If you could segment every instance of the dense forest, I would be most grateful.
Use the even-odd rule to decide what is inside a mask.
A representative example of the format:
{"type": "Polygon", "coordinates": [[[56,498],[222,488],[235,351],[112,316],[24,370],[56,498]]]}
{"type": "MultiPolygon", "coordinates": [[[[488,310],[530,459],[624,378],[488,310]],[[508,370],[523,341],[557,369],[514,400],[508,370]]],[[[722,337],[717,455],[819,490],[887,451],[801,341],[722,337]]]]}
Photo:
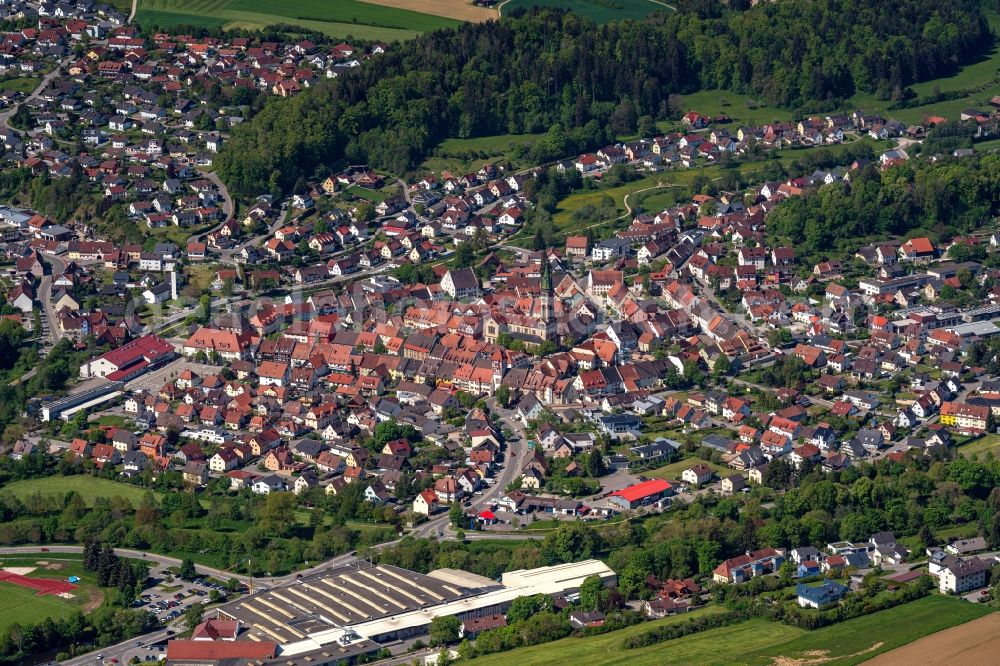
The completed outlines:
{"type": "Polygon", "coordinates": [[[883,237],[910,234],[918,230],[934,239],[949,239],[954,234],[968,233],[984,225],[1000,213],[1000,155],[986,155],[980,157],[936,163],[913,160],[895,168],[883,171],[870,166],[853,175],[851,181],[828,185],[783,202],[768,216],[768,230],[778,243],[790,241],[808,255],[828,253],[836,250],[853,252],[864,237],[883,237]]]}
{"type": "Polygon", "coordinates": [[[640,119],[675,117],[682,110],[671,104],[676,95],[707,88],[726,88],[790,108],[828,106],[861,90],[887,98],[903,96],[910,83],[951,73],[983,52],[993,38],[976,0],[942,4],[926,0],[827,0],[820,2],[789,0],[744,11],[687,11],[655,15],[645,22],[625,21],[598,26],[577,15],[549,9],[532,11],[512,18],[428,33],[396,47],[354,72],[320,84],[291,99],[271,99],[252,121],[238,127],[217,160],[218,170],[235,194],[247,196],[267,191],[288,191],[300,177],[312,175],[317,166],[344,160],[366,162],[398,174],[408,171],[442,138],[550,131],[534,157],[553,159],[598,144],[609,135],[635,133],[640,119]]]}

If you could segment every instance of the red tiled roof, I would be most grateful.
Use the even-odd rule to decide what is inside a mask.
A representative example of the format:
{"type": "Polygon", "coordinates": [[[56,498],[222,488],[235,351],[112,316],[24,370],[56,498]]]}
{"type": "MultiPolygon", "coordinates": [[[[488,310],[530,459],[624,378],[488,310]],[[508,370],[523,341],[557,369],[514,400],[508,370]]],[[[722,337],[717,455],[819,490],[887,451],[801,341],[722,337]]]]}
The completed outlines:
{"type": "Polygon", "coordinates": [[[147,335],[123,345],[116,349],[106,353],[94,360],[102,359],[119,368],[131,365],[140,359],[154,360],[165,354],[173,353],[175,349],[172,345],[156,335],[147,335]]]}
{"type": "Polygon", "coordinates": [[[639,501],[651,495],[664,492],[671,488],[671,484],[664,480],[660,479],[652,479],[619,490],[612,493],[610,495],[621,497],[627,501],[634,502],[639,501]]]}
{"type": "Polygon", "coordinates": [[[168,661],[181,660],[211,660],[215,661],[227,659],[269,659],[275,657],[276,643],[263,641],[212,641],[170,640],[167,644],[167,657],[168,661]]]}

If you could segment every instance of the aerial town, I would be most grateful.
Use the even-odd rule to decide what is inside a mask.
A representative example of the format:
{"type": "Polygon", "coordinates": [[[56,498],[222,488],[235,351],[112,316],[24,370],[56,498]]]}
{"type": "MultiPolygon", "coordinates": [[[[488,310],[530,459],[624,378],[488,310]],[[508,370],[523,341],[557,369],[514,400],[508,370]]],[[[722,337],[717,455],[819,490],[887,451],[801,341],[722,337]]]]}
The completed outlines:
{"type": "MultiPolygon", "coordinates": [[[[160,26],[100,2],[0,1],[0,392],[0,663],[332,666],[342,664],[550,663],[576,650],[582,663],[603,664],[611,651],[642,663],[913,663],[907,655],[945,645],[939,664],[952,663],[957,636],[987,653],[1000,625],[1000,110],[1000,93],[962,107],[904,96],[879,110],[796,111],[771,121],[757,108],[674,94],[650,114],[564,92],[563,122],[515,133],[505,149],[434,150],[403,170],[345,137],[317,152],[308,141],[350,125],[376,144],[394,104],[417,105],[403,80],[413,43],[292,31],[160,26]],[[282,150],[286,171],[265,166],[282,150]]],[[[572,13],[537,9],[508,16],[429,34],[427,38],[552,19],[575,40],[572,13]]],[[[481,147],[475,129],[441,136],[481,147]]],[[[986,30],[1000,30],[996,9],[983,11],[986,30]]]]}

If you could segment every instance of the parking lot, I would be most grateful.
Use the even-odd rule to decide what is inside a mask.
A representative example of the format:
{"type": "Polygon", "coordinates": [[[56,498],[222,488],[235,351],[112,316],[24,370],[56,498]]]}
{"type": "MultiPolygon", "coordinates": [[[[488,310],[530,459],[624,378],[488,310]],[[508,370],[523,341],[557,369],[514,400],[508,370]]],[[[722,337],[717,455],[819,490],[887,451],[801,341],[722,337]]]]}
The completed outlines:
{"type": "Polygon", "coordinates": [[[188,582],[172,576],[171,572],[163,565],[156,565],[150,572],[150,578],[155,584],[145,590],[132,606],[154,614],[167,630],[167,638],[152,641],[144,640],[137,640],[123,651],[117,651],[113,654],[99,654],[96,660],[108,665],[127,663],[135,657],[141,662],[150,661],[159,661],[165,657],[166,640],[175,633],[184,631],[183,616],[191,606],[207,607],[210,601],[212,591],[216,590],[225,595],[229,593],[223,585],[200,578],[188,582]]]}
{"type": "Polygon", "coordinates": [[[153,391],[158,390],[169,380],[175,379],[183,370],[188,369],[202,377],[219,372],[220,367],[193,362],[183,357],[180,357],[161,367],[140,376],[126,384],[126,389],[134,391],[144,390],[153,391]]]}

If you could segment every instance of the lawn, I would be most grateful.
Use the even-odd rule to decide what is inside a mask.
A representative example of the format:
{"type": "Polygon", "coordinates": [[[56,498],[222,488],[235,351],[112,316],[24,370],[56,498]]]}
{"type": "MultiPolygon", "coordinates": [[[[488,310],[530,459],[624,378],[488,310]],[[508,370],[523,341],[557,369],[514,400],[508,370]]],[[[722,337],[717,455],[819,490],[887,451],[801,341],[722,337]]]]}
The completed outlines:
{"type": "Polygon", "coordinates": [[[994,456],[1000,453],[1000,435],[994,434],[987,434],[966,444],[960,445],[957,449],[960,454],[966,457],[970,457],[976,455],[982,458],[988,453],[992,453],[994,456]]]}
{"type": "Polygon", "coordinates": [[[57,476],[17,481],[4,486],[3,490],[12,493],[21,500],[25,500],[36,493],[44,495],[63,495],[70,491],[77,491],[87,503],[98,497],[107,497],[120,496],[135,504],[141,502],[147,490],[109,480],[83,475],[77,476],[57,476]]]}
{"type": "Polygon", "coordinates": [[[134,426],[134,422],[133,420],[117,414],[103,414],[89,423],[100,426],[111,426],[128,430],[131,430],[134,426]]]}
{"type": "Polygon", "coordinates": [[[646,477],[653,477],[671,480],[675,480],[680,479],[682,472],[692,466],[699,463],[708,466],[721,478],[737,472],[729,468],[694,457],[690,457],[643,473],[646,477]]]}
{"type": "Polygon", "coordinates": [[[438,174],[446,170],[459,175],[476,171],[485,164],[509,161],[515,169],[531,166],[515,155],[515,149],[522,145],[529,145],[544,135],[538,134],[504,134],[490,136],[460,139],[454,138],[443,141],[421,165],[420,170],[438,174]]]}
{"type": "MultiPolygon", "coordinates": [[[[475,662],[486,666],[515,663],[521,666],[540,666],[553,663],[568,662],[598,666],[624,665],[633,666],[651,666],[665,664],[730,665],[735,664],[769,666],[776,663],[819,664],[834,666],[857,664],[876,655],[935,632],[985,615],[993,609],[973,605],[958,599],[935,595],[906,605],[829,627],[810,631],[760,619],[712,630],[638,649],[623,649],[622,642],[626,637],[642,633],[650,628],[683,621],[687,616],[668,618],[593,637],[568,639],[480,658],[475,662]]],[[[694,613],[720,612],[714,606],[694,613]]]]}
{"type": "Polygon", "coordinates": [[[173,225],[154,229],[144,230],[145,238],[144,244],[147,249],[151,249],[156,243],[167,242],[171,242],[182,248],[186,247],[189,238],[196,235],[203,233],[218,225],[214,222],[202,224],[187,227],[173,225]]]}
{"type": "Polygon", "coordinates": [[[31,93],[38,85],[41,81],[41,78],[29,77],[17,77],[9,79],[0,80],[0,90],[11,90],[27,94],[31,93]]]}
{"type": "Polygon", "coordinates": [[[425,31],[456,26],[460,23],[454,19],[393,7],[388,7],[351,0],[140,0],[137,15],[138,22],[166,27],[171,25],[190,24],[208,27],[218,26],[257,29],[276,24],[294,24],[338,38],[351,35],[355,38],[392,41],[405,40],[425,31]]]}
{"type": "MultiPolygon", "coordinates": [[[[943,93],[959,91],[978,91],[957,99],[941,101],[907,109],[887,110],[888,102],[876,99],[871,95],[858,93],[850,99],[851,108],[861,108],[874,111],[881,111],[886,115],[907,123],[920,123],[927,115],[936,115],[956,120],[963,109],[981,107],[995,95],[1000,94],[1000,80],[996,77],[1000,66],[1000,44],[996,44],[991,51],[983,55],[980,61],[965,67],[955,75],[912,84],[911,88],[918,98],[931,95],[936,91],[943,93]]],[[[986,17],[994,33],[1000,34],[1000,13],[986,11],[986,17]]]]}
{"type": "Polygon", "coordinates": [[[1000,139],[991,139],[991,140],[975,143],[973,148],[978,152],[991,152],[1000,150],[1000,139]]]}
{"type": "Polygon", "coordinates": [[[749,96],[716,89],[682,95],[682,106],[685,111],[694,111],[700,114],[715,117],[724,114],[733,120],[732,128],[737,129],[742,125],[759,125],[777,121],[787,121],[792,119],[792,113],[786,109],[770,106],[754,100],[749,96]]]}
{"type": "Polygon", "coordinates": [[[935,538],[939,542],[949,542],[956,539],[972,538],[980,535],[978,524],[974,522],[967,523],[934,531],[935,538]]]}
{"type": "Polygon", "coordinates": [[[109,4],[127,17],[131,11],[131,0],[106,0],[108,5],[109,4]]]}
{"type": "MultiPolygon", "coordinates": [[[[919,124],[927,115],[936,115],[956,120],[964,108],[984,108],[987,101],[1000,93],[1000,79],[996,76],[1000,68],[1000,43],[978,61],[963,68],[955,75],[916,83],[910,87],[917,98],[932,96],[935,92],[946,93],[962,92],[963,97],[902,109],[889,109],[894,102],[879,99],[871,93],[858,93],[848,99],[840,109],[832,108],[816,114],[821,116],[837,111],[848,112],[858,109],[880,113],[908,124],[919,124]]],[[[708,90],[682,96],[684,109],[712,116],[725,113],[737,123],[764,123],[776,120],[791,120],[793,114],[788,111],[753,102],[748,96],[724,90],[708,90]]],[[[985,15],[993,31],[1000,34],[1000,14],[988,10],[985,15]]]]}
{"type": "Polygon", "coordinates": [[[387,192],[380,190],[365,188],[357,185],[353,185],[344,190],[344,192],[353,196],[358,199],[362,199],[371,203],[376,204],[388,198],[391,194],[387,192]]]}
{"type": "Polygon", "coordinates": [[[673,10],[668,1],[660,2],[652,0],[510,0],[502,5],[502,14],[509,15],[514,9],[526,9],[534,6],[566,8],[589,18],[598,23],[606,23],[614,20],[629,19],[641,19],[658,10],[673,10]]]}

